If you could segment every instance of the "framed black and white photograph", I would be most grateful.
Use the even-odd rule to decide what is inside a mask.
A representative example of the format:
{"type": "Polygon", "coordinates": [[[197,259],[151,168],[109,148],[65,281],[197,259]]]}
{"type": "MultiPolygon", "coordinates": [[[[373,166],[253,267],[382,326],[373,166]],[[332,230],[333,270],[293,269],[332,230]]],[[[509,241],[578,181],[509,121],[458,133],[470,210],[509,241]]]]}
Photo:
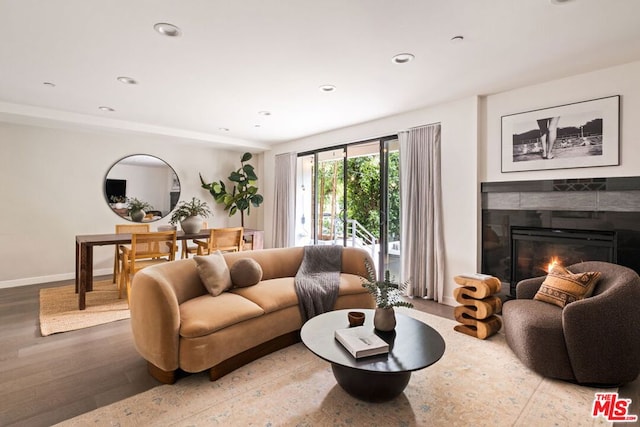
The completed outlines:
{"type": "Polygon", "coordinates": [[[502,172],[507,172],[619,165],[619,115],[620,95],[525,112],[502,116],[502,172]]]}

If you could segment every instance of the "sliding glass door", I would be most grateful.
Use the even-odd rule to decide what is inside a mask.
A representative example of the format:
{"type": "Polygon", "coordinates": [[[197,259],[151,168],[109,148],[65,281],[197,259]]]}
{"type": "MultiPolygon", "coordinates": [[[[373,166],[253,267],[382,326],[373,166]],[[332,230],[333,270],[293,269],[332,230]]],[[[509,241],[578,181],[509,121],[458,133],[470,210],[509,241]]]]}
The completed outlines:
{"type": "Polygon", "coordinates": [[[381,246],[384,242],[384,236],[381,232],[382,204],[381,170],[380,141],[376,140],[347,146],[346,166],[347,170],[345,188],[347,195],[347,203],[346,210],[347,214],[345,235],[349,246],[359,247],[368,251],[376,264],[376,266],[380,266],[381,256],[381,246]]]}
{"type": "Polygon", "coordinates": [[[381,235],[385,236],[385,243],[381,255],[383,258],[382,262],[385,270],[389,270],[391,276],[399,280],[401,271],[400,260],[401,247],[400,234],[400,166],[399,141],[395,137],[382,141],[383,157],[383,164],[381,174],[382,179],[381,186],[384,190],[381,195],[383,202],[382,210],[383,214],[381,235]]]}
{"type": "Polygon", "coordinates": [[[399,159],[397,138],[389,137],[301,154],[298,158],[298,177],[296,219],[296,245],[328,244],[359,247],[370,253],[380,276],[388,269],[393,277],[399,278],[399,256],[400,252],[399,229],[399,159]]]}
{"type": "Polygon", "coordinates": [[[315,206],[316,222],[316,244],[335,244],[344,245],[345,205],[346,200],[345,193],[345,148],[337,148],[331,150],[323,151],[316,153],[317,163],[315,180],[316,188],[315,206]]]}

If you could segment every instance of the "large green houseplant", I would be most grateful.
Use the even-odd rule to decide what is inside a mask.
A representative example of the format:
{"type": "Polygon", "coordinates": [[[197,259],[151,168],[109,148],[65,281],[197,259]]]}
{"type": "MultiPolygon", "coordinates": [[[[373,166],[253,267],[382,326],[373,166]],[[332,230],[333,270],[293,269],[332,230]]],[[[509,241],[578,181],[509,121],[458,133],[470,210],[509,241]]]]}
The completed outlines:
{"type": "Polygon", "coordinates": [[[247,163],[252,157],[251,153],[246,152],[242,155],[240,168],[231,172],[228,178],[233,184],[232,188],[228,191],[224,182],[221,180],[217,182],[206,183],[201,173],[200,178],[202,187],[209,191],[217,203],[221,203],[225,205],[225,210],[229,212],[229,216],[233,216],[239,211],[241,216],[241,224],[244,228],[244,212],[250,215],[250,206],[259,207],[263,200],[263,196],[258,193],[258,188],[254,185],[258,178],[252,165],[247,163]]]}
{"type": "Polygon", "coordinates": [[[190,202],[180,201],[170,217],[170,223],[174,225],[179,222],[182,228],[185,233],[197,233],[202,229],[203,219],[208,217],[212,214],[206,202],[204,202],[194,196],[190,202]]]}

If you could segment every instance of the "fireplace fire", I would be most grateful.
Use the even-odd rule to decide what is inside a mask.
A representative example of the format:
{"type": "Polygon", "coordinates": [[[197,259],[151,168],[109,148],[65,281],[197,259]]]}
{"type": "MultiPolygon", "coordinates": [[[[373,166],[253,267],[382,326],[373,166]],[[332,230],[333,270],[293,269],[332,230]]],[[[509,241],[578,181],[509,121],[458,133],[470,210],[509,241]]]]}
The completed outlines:
{"type": "Polygon", "coordinates": [[[510,288],[513,297],[515,293],[515,287],[519,281],[527,278],[545,275],[550,271],[553,266],[558,264],[566,266],[585,261],[602,261],[615,263],[617,259],[616,232],[610,231],[558,229],[530,227],[514,227],[510,230],[512,257],[510,288]]]}
{"type": "Polygon", "coordinates": [[[547,265],[546,272],[549,273],[555,266],[560,265],[561,265],[558,259],[558,257],[554,256],[553,256],[547,265]]]}

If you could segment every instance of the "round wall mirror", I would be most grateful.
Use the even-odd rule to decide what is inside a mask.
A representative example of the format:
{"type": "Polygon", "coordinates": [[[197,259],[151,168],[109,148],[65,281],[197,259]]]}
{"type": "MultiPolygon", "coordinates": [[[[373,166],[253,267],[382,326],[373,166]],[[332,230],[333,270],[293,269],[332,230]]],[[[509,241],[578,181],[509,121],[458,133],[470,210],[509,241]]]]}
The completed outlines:
{"type": "Polygon", "coordinates": [[[107,173],[105,180],[104,192],[107,202],[113,211],[122,218],[136,222],[150,222],[158,220],[167,215],[173,210],[180,197],[180,182],[173,168],[164,161],[154,156],[138,154],[125,157],[116,162],[107,173]]]}

